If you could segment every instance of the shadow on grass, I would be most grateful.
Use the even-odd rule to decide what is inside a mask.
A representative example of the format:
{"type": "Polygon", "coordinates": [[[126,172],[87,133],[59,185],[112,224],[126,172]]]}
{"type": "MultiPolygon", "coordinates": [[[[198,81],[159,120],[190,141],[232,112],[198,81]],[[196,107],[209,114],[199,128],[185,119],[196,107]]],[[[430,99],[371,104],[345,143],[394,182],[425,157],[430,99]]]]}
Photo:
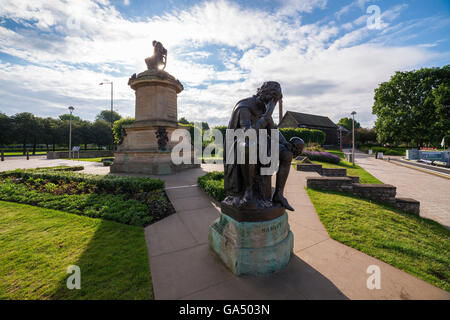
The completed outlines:
{"type": "Polygon", "coordinates": [[[60,280],[60,284],[49,299],[128,299],[132,300],[139,299],[153,299],[153,292],[146,246],[143,228],[125,225],[114,222],[102,220],[87,247],[75,264],[80,267],[81,277],[81,290],[68,290],[66,282],[70,273],[60,280]]]}

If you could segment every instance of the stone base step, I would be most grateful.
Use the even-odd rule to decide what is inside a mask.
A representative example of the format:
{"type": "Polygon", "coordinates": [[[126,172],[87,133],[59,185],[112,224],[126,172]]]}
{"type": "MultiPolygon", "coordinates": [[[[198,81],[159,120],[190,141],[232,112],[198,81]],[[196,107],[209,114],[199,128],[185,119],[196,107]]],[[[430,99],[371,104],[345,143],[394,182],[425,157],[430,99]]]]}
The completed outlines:
{"type": "Polygon", "coordinates": [[[360,183],[360,179],[359,176],[349,176],[347,177],[351,178],[353,183],[360,183]]]}
{"type": "Polygon", "coordinates": [[[412,214],[419,215],[420,211],[420,202],[416,200],[409,198],[396,198],[395,206],[401,210],[412,214]]]}
{"type": "Polygon", "coordinates": [[[352,187],[353,187],[352,193],[355,195],[360,197],[391,204],[395,204],[396,187],[388,184],[367,184],[353,183],[352,187]]]}
{"type": "Polygon", "coordinates": [[[348,177],[326,177],[320,176],[322,177],[307,177],[306,179],[307,183],[307,187],[315,189],[333,191],[342,191],[351,192],[352,188],[352,179],[348,177]]]}
{"type": "Polygon", "coordinates": [[[333,177],[345,177],[347,176],[347,172],[345,168],[322,168],[321,170],[321,174],[322,176],[333,177]]]}
{"type": "Polygon", "coordinates": [[[306,163],[299,163],[297,164],[296,165],[296,169],[297,171],[312,172],[317,172],[320,174],[322,169],[322,165],[318,164],[306,163]]]}

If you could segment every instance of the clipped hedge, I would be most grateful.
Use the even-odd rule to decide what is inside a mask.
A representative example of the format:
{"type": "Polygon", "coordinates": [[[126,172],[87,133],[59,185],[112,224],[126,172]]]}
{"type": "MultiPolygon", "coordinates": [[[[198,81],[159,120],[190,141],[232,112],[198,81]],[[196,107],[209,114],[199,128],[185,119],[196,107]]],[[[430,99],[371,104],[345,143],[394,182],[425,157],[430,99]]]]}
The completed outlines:
{"type": "Polygon", "coordinates": [[[40,170],[29,170],[17,169],[19,170],[0,172],[0,177],[9,177],[9,176],[26,179],[31,178],[37,179],[38,178],[48,180],[51,182],[56,183],[59,181],[69,182],[84,182],[93,185],[107,193],[117,194],[128,193],[130,194],[142,192],[147,192],[155,190],[159,190],[164,188],[164,181],[159,179],[147,178],[129,177],[123,176],[86,174],[68,171],[40,170]]]}
{"type": "Polygon", "coordinates": [[[393,148],[374,146],[360,146],[358,149],[366,153],[368,153],[368,149],[372,149],[373,153],[379,152],[383,152],[384,155],[403,156],[406,154],[406,148],[398,147],[391,147],[393,148]]]}
{"type": "Polygon", "coordinates": [[[30,190],[25,184],[15,184],[7,179],[0,184],[0,199],[6,201],[18,202],[46,208],[60,210],[81,215],[115,221],[120,223],[141,226],[148,225],[153,219],[152,214],[147,205],[139,201],[132,199],[126,199],[124,195],[100,194],[55,195],[51,193],[42,193],[35,190],[30,190]]]}
{"type": "Polygon", "coordinates": [[[214,199],[220,202],[225,199],[226,195],[225,196],[224,181],[224,173],[222,172],[214,171],[207,174],[198,178],[197,183],[200,188],[214,199]]]}
{"type": "Polygon", "coordinates": [[[307,144],[315,143],[321,145],[323,145],[325,141],[326,137],[325,133],[323,131],[315,129],[299,128],[279,128],[279,130],[288,141],[293,137],[298,137],[302,139],[307,144]]]}

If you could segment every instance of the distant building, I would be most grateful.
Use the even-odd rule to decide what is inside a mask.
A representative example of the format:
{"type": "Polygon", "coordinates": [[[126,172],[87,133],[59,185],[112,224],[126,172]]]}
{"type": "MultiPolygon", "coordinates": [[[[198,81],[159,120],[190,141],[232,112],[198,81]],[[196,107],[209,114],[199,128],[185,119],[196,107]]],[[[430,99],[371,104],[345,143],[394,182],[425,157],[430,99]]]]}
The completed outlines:
{"type": "Polygon", "coordinates": [[[339,146],[340,142],[340,129],[342,132],[342,137],[345,145],[345,137],[348,135],[349,131],[342,127],[337,125],[327,117],[325,116],[314,115],[290,111],[287,111],[282,118],[278,126],[280,128],[299,128],[316,129],[321,130],[326,134],[326,139],[324,145],[339,146]]]}

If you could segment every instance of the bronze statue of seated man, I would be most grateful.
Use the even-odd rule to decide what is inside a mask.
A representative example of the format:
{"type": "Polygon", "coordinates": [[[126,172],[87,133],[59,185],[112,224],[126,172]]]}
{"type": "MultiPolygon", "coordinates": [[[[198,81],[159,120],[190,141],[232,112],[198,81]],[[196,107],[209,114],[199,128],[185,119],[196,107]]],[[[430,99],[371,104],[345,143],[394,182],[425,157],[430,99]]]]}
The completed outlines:
{"type": "MultiPolygon", "coordinates": [[[[271,179],[264,178],[260,174],[259,169],[263,167],[257,155],[257,164],[251,164],[249,160],[251,155],[250,152],[255,152],[255,148],[252,149],[246,140],[243,147],[245,151],[245,164],[227,163],[227,159],[236,159],[237,148],[231,148],[225,143],[224,161],[225,187],[226,195],[235,199],[234,205],[240,208],[251,209],[255,209],[265,204],[266,200],[262,190],[270,189],[271,179]],[[235,153],[227,155],[228,152],[235,153]]],[[[271,129],[277,129],[272,118],[272,114],[276,105],[282,98],[281,87],[278,82],[266,82],[257,90],[257,94],[249,98],[244,99],[238,102],[234,109],[227,129],[237,129],[250,130],[267,130],[267,136],[270,137],[271,129]]],[[[271,205],[278,204],[290,211],[294,210],[289,204],[283,194],[285,185],[287,180],[291,165],[292,158],[298,155],[302,152],[304,145],[303,139],[297,138],[293,138],[288,142],[281,133],[280,131],[276,130],[279,137],[279,168],[276,177],[276,183],[275,190],[271,199],[271,205]]],[[[270,144],[270,138],[268,138],[268,149],[266,154],[271,155],[270,144]]]]}

